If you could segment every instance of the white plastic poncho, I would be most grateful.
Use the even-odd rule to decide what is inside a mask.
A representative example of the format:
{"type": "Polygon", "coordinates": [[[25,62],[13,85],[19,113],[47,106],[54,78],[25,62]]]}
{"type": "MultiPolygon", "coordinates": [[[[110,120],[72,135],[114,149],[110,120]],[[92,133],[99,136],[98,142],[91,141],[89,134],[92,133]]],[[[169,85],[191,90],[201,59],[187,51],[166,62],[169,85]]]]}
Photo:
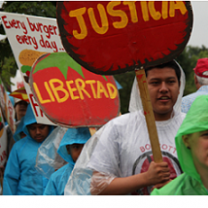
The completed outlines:
{"type": "Polygon", "coordinates": [[[36,165],[35,167],[40,174],[49,179],[52,173],[56,170],[60,168],[67,163],[57,152],[59,146],[63,137],[67,130],[67,128],[61,127],[56,127],[52,133],[50,135],[42,144],[39,148],[38,151],[36,159],[36,165]]]}
{"type": "MultiPolygon", "coordinates": [[[[64,195],[83,195],[98,194],[110,184],[115,177],[125,177],[148,171],[149,164],[153,158],[147,129],[144,115],[143,115],[142,110],[137,111],[136,109],[142,109],[142,105],[134,105],[134,108],[130,107],[131,111],[136,111],[131,113],[123,115],[110,121],[94,134],[86,144],[73,170],[65,188],[64,195]],[[98,172],[96,175],[94,171],[98,172]]],[[[184,118],[186,115],[180,112],[180,105],[185,85],[185,76],[181,68],[181,77],[180,94],[174,108],[174,113],[171,119],[156,123],[161,151],[163,156],[163,160],[167,162],[169,165],[171,173],[171,178],[174,178],[181,174],[181,169],[177,157],[174,139],[178,129],[184,118]]],[[[130,194],[149,194],[151,187],[145,187],[139,190],[138,190],[130,194]]],[[[133,93],[138,94],[137,90],[133,90],[133,93]]],[[[131,100],[130,104],[137,103],[131,100]]],[[[140,100],[139,95],[136,100],[140,100]]]]}

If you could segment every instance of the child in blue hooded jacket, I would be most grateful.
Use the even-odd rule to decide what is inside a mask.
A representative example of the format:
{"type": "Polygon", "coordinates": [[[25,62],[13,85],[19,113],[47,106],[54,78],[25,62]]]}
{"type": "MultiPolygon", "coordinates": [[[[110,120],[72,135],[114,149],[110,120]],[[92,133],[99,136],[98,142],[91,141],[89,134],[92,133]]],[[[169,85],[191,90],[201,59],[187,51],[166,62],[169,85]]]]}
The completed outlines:
{"type": "Polygon", "coordinates": [[[88,128],[69,128],[62,139],[58,149],[58,153],[64,160],[68,162],[68,163],[52,174],[50,178],[46,188],[44,192],[44,195],[64,195],[64,191],[66,184],[73,169],[76,161],[78,158],[81,152],[84,145],[88,140],[91,136],[88,128]]]}
{"type": "Polygon", "coordinates": [[[3,186],[3,195],[42,195],[47,184],[48,179],[39,174],[35,168],[36,161],[36,157],[38,149],[42,143],[53,130],[54,128],[53,126],[41,124],[37,123],[30,104],[28,105],[25,117],[24,118],[23,131],[27,136],[16,142],[11,150],[9,158],[6,167],[4,175],[3,186]]]}

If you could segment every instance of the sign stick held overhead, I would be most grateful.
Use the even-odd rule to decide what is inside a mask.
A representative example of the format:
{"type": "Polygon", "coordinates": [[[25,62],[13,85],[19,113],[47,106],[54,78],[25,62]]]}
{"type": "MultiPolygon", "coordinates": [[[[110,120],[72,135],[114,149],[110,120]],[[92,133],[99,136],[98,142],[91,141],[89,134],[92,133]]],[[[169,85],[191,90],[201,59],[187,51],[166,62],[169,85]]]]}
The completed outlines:
{"type": "Polygon", "coordinates": [[[69,55],[77,62],[88,70],[97,74],[108,75],[112,75],[135,70],[138,82],[147,125],[151,142],[154,160],[158,162],[162,161],[162,157],[159,145],[153,112],[147,87],[145,71],[141,67],[145,68],[165,63],[170,61],[177,57],[184,49],[189,39],[192,30],[193,16],[190,2],[184,1],[110,1],[97,1],[75,2],[67,1],[67,2],[57,2],[57,21],[63,46],[69,55]]]}

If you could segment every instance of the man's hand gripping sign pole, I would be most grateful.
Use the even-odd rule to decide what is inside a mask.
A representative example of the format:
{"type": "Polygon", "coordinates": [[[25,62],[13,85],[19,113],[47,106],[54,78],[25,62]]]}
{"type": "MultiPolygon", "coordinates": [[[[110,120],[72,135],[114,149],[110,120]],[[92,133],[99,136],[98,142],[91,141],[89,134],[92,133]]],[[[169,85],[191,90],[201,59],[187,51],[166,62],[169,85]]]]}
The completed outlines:
{"type": "Polygon", "coordinates": [[[145,116],[152,148],[154,160],[156,162],[161,162],[162,158],[157,133],[153,111],[147,86],[144,68],[164,63],[173,59],[183,51],[189,39],[192,27],[192,11],[190,2],[184,1],[116,1],[109,2],[105,1],[100,2],[92,1],[84,1],[82,2],[76,1],[57,2],[57,21],[63,46],[69,55],[77,62],[88,70],[97,74],[108,75],[112,75],[134,70],[136,71],[136,75],[138,82],[145,116]]]}

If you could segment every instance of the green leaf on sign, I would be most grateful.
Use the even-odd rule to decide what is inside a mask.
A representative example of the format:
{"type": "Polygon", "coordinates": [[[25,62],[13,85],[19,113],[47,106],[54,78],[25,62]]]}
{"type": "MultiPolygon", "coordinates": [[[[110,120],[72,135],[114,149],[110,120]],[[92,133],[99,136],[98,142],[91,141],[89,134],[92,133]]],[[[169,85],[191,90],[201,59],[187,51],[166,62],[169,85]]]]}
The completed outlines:
{"type": "Polygon", "coordinates": [[[61,72],[65,78],[66,80],[67,78],[68,67],[70,67],[77,72],[84,78],[85,78],[82,71],[81,65],[80,65],[71,58],[67,53],[63,52],[59,52],[57,53],[52,53],[48,56],[40,61],[36,66],[33,72],[33,74],[40,70],[42,70],[46,68],[53,67],[58,67],[61,72]]]}
{"type": "Polygon", "coordinates": [[[21,71],[24,73],[28,72],[26,71],[31,71],[31,66],[22,65],[21,67],[21,71]]]}
{"type": "Polygon", "coordinates": [[[107,79],[103,74],[102,76],[105,80],[106,82],[107,80],[107,79]]]}

